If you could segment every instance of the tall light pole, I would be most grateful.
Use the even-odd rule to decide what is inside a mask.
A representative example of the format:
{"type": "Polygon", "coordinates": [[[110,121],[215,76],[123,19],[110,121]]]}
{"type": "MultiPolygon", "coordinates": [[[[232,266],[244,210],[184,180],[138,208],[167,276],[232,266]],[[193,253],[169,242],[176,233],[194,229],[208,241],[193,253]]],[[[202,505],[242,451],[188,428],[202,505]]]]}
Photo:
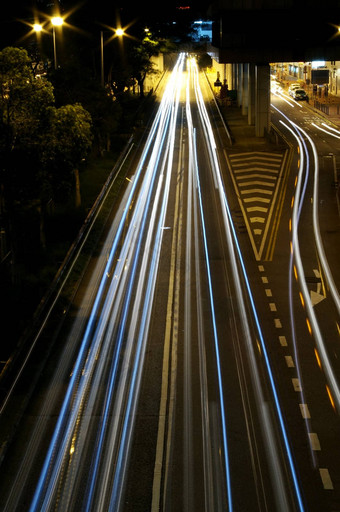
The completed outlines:
{"type": "Polygon", "coordinates": [[[53,37],[54,57],[54,68],[57,69],[57,58],[56,39],[56,32],[55,28],[62,25],[64,21],[62,20],[64,19],[59,16],[54,16],[56,17],[51,18],[52,27],[53,31],[53,37]]]}
{"type": "MultiPolygon", "coordinates": [[[[100,44],[101,66],[101,84],[104,88],[105,83],[104,78],[104,40],[103,31],[101,31],[100,34],[100,44]]],[[[118,28],[116,29],[112,29],[115,33],[113,37],[117,36],[120,37],[124,36],[125,32],[123,28],[118,28]]]]}
{"type": "Polygon", "coordinates": [[[101,31],[101,68],[101,84],[103,88],[105,84],[104,83],[104,46],[103,35],[103,31],[101,31]]]}

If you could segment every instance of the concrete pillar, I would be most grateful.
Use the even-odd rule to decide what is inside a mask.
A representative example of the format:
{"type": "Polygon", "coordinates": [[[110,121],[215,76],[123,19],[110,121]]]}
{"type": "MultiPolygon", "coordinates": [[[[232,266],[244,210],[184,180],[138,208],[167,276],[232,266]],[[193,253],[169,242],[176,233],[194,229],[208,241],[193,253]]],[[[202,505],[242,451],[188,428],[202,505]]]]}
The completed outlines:
{"type": "Polygon", "coordinates": [[[270,123],[270,65],[256,65],[256,71],[255,110],[255,135],[258,137],[262,137],[269,131],[270,123]]]}
{"type": "Polygon", "coordinates": [[[230,87],[234,90],[237,90],[237,64],[233,63],[232,66],[232,87],[230,87]]]}
{"type": "Polygon", "coordinates": [[[249,95],[248,92],[249,74],[248,70],[249,66],[248,64],[243,64],[242,81],[242,115],[247,116],[248,112],[249,95]]]}
{"type": "Polygon", "coordinates": [[[248,66],[248,125],[255,125],[255,65],[251,63],[248,66]]]}
{"type": "Polygon", "coordinates": [[[226,75],[229,90],[233,89],[232,88],[232,81],[233,83],[232,74],[232,64],[227,64],[227,77],[226,75]]]}
{"type": "Polygon", "coordinates": [[[231,90],[232,88],[233,79],[232,74],[232,64],[223,63],[223,71],[221,74],[221,80],[223,84],[226,82],[228,86],[228,89],[231,90]]]}
{"type": "Polygon", "coordinates": [[[242,106],[243,102],[243,64],[238,64],[237,67],[237,104],[239,107],[242,106]]]}
{"type": "Polygon", "coordinates": [[[223,66],[223,73],[221,79],[221,80],[224,85],[225,81],[226,79],[227,81],[227,68],[226,70],[227,64],[224,63],[223,66]]]}

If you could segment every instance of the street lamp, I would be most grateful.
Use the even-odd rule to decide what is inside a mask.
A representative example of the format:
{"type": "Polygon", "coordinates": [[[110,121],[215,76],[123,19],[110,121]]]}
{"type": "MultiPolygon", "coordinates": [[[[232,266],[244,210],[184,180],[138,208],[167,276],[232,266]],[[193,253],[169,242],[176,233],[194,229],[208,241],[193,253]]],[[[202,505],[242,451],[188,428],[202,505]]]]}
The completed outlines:
{"type": "MultiPolygon", "coordinates": [[[[104,40],[103,31],[101,31],[100,35],[101,39],[101,43],[100,47],[101,51],[101,84],[104,88],[105,83],[104,80],[104,40]]],[[[125,35],[125,32],[123,28],[118,28],[116,29],[112,29],[110,30],[114,30],[115,36],[121,37],[125,35]]]]}
{"type": "Polygon", "coordinates": [[[43,30],[43,26],[41,24],[37,23],[36,22],[33,26],[33,30],[38,33],[42,31],[43,30]]]}
{"type": "Polygon", "coordinates": [[[57,59],[56,40],[56,36],[55,27],[57,27],[62,26],[62,25],[64,22],[63,18],[60,17],[60,16],[56,16],[52,18],[51,19],[52,26],[53,32],[53,37],[54,57],[54,66],[56,70],[57,68],[57,59]]]}

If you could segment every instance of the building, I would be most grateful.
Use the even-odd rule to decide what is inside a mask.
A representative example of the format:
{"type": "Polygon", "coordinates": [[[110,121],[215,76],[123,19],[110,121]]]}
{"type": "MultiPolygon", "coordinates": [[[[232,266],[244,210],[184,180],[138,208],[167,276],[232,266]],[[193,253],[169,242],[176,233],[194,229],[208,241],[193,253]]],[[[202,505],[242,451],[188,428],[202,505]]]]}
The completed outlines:
{"type": "MultiPolygon", "coordinates": [[[[237,100],[248,120],[249,124],[255,124],[256,136],[263,136],[270,128],[270,63],[281,63],[281,72],[289,66],[288,74],[308,73],[308,69],[293,63],[302,63],[322,60],[335,62],[340,50],[340,0],[324,0],[322,6],[315,0],[242,0],[218,0],[211,4],[209,14],[213,20],[212,41],[209,52],[213,60],[213,65],[222,82],[227,82],[229,89],[237,90],[237,100]]],[[[338,89],[337,71],[332,70],[332,88],[338,89]]]]}

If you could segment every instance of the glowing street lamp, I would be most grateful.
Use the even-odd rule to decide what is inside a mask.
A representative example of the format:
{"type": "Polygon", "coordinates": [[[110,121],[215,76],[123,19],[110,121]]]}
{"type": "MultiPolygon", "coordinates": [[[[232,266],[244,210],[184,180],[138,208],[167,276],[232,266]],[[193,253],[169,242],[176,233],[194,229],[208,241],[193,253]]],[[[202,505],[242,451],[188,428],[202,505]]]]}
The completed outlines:
{"type": "Polygon", "coordinates": [[[37,23],[36,22],[33,26],[33,30],[38,33],[42,31],[43,30],[43,26],[41,24],[37,23]]]}
{"type": "Polygon", "coordinates": [[[51,21],[52,25],[56,26],[60,26],[64,23],[63,18],[59,17],[61,16],[58,16],[51,18],[51,21]]]}
{"type": "Polygon", "coordinates": [[[53,32],[53,37],[54,57],[54,66],[56,70],[57,68],[57,59],[56,40],[56,36],[55,27],[57,27],[62,26],[62,25],[64,22],[63,18],[60,17],[60,16],[56,16],[52,18],[51,19],[52,26],[53,32]]]}

